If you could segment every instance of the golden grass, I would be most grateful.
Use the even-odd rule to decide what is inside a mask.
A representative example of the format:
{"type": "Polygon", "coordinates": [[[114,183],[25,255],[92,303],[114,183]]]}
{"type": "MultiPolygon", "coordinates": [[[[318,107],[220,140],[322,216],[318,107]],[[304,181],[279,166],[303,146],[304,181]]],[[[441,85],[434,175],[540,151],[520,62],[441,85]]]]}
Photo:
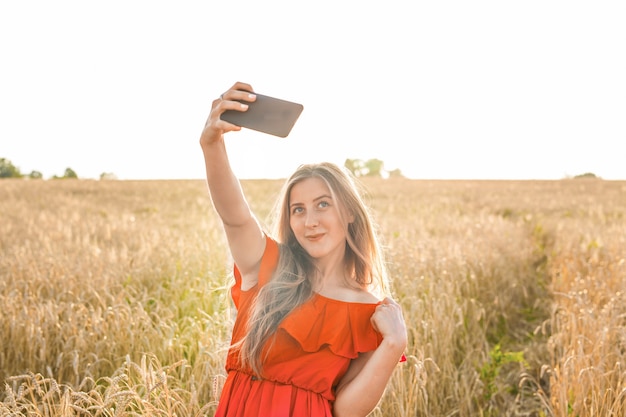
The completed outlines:
{"type": "MultiPolygon", "coordinates": [[[[593,180],[535,181],[424,181],[368,179],[368,197],[388,251],[396,297],[403,306],[409,330],[408,362],[397,367],[388,390],[372,416],[589,416],[626,414],[626,182],[593,180]]],[[[230,263],[221,227],[211,207],[203,181],[48,181],[4,180],[0,182],[0,380],[4,382],[0,397],[0,415],[68,416],[73,415],[129,416],[133,415],[212,416],[224,377],[223,367],[231,326],[230,263]]],[[[268,213],[281,186],[281,181],[244,181],[252,207],[263,218],[268,213]]]]}

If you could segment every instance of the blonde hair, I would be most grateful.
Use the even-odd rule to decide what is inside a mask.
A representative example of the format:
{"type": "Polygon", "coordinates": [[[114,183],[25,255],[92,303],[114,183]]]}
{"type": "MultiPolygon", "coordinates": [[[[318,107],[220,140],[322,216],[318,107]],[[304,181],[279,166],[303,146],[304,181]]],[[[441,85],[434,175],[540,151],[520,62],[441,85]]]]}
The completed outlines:
{"type": "Polygon", "coordinates": [[[290,226],[290,214],[289,201],[292,188],[301,181],[313,177],[322,179],[331,191],[332,198],[339,203],[340,215],[347,232],[345,258],[346,276],[355,279],[347,285],[359,288],[364,288],[381,297],[389,293],[389,284],[381,247],[368,209],[363,201],[359,187],[351,174],[332,163],[324,163],[301,165],[286,182],[275,210],[274,233],[279,244],[280,255],[278,265],[271,280],[260,289],[248,323],[248,331],[240,345],[240,359],[244,365],[248,364],[257,375],[262,376],[263,352],[268,342],[285,316],[312,297],[317,284],[318,275],[313,260],[298,242],[290,226]]]}

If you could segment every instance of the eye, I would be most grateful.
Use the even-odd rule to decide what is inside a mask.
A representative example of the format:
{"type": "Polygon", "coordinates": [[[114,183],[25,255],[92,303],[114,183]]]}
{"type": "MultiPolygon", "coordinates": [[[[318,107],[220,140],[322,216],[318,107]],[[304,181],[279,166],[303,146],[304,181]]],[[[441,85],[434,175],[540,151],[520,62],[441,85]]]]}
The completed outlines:
{"type": "Polygon", "coordinates": [[[294,207],[293,206],[291,213],[294,214],[299,214],[303,212],[303,208],[298,206],[294,207]]]}
{"type": "Polygon", "coordinates": [[[323,208],[325,208],[330,207],[330,203],[327,201],[324,200],[319,202],[318,207],[323,208]]]}

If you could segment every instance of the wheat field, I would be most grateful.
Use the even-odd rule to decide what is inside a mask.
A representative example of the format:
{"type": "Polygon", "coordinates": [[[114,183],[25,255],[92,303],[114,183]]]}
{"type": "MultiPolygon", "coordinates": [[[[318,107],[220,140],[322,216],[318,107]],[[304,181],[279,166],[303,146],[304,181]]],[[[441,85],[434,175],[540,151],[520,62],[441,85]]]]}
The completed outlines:
{"type": "MultiPolygon", "coordinates": [[[[554,181],[436,181],[364,179],[367,195],[386,248],[395,298],[402,304],[409,332],[408,361],[398,365],[385,395],[371,416],[626,416],[626,182],[582,179],[554,181]]],[[[204,181],[1,180],[0,185],[0,382],[0,416],[212,416],[224,379],[224,365],[233,314],[228,289],[231,284],[231,265],[220,223],[213,212],[204,181]]],[[[242,183],[255,212],[265,221],[283,182],[276,180],[247,180],[242,183]]]]}

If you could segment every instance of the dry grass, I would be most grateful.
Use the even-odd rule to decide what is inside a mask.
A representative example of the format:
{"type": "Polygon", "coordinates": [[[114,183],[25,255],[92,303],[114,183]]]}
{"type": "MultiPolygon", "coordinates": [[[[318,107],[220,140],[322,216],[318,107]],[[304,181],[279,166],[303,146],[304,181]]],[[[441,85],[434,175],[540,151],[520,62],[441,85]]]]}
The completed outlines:
{"type": "MultiPolygon", "coordinates": [[[[369,199],[387,247],[396,296],[404,308],[410,339],[407,364],[399,365],[386,394],[372,416],[572,416],[625,415],[626,411],[626,182],[591,180],[543,181],[417,181],[397,180],[368,180],[369,199]]],[[[222,231],[211,207],[203,181],[47,181],[0,180],[0,380],[4,382],[0,400],[0,415],[66,416],[71,415],[129,416],[133,415],[212,416],[224,376],[223,367],[231,323],[228,291],[230,266],[222,231]]],[[[245,181],[251,204],[261,217],[267,214],[280,187],[280,181],[245,181]]]]}

